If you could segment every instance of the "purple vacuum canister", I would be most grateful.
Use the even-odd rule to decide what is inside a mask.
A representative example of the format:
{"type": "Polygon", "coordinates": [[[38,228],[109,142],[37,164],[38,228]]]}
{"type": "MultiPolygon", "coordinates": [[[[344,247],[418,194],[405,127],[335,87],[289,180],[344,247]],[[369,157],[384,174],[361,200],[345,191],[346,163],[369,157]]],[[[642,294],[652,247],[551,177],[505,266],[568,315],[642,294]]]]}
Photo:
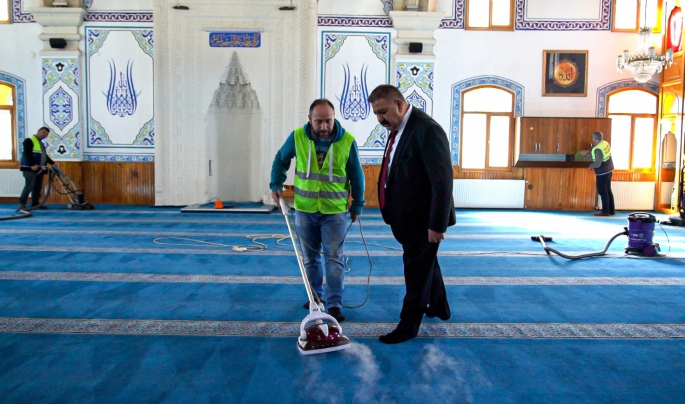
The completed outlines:
{"type": "Polygon", "coordinates": [[[653,238],[656,220],[655,216],[651,214],[642,212],[636,212],[628,215],[628,227],[629,235],[628,248],[645,250],[646,248],[651,249],[653,246],[653,238]]]}

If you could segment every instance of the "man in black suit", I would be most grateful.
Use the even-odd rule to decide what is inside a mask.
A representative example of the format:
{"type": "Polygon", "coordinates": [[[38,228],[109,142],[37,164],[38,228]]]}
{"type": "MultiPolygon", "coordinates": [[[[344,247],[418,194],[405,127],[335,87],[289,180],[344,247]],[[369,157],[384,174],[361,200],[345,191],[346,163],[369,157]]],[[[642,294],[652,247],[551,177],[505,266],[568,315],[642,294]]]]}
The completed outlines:
{"type": "Polygon", "coordinates": [[[402,246],[406,292],[398,326],[391,332],[379,338],[381,342],[389,344],[400,343],[416,337],[424,314],[446,320],[450,319],[450,310],[440,267],[437,260],[438,243],[443,240],[447,227],[456,224],[456,219],[452,194],[453,178],[448,139],[443,129],[429,115],[407,103],[400,91],[392,85],[380,85],[367,97],[380,124],[391,131],[386,146],[379,181],[379,200],[384,221],[390,225],[394,236],[402,246]]]}

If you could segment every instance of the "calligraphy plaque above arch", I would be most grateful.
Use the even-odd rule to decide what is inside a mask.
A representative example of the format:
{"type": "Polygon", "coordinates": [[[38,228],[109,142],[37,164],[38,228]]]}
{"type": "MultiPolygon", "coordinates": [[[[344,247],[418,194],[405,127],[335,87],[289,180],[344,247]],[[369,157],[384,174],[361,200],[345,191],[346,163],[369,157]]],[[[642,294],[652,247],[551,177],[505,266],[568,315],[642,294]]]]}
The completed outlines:
{"type": "Polygon", "coordinates": [[[261,34],[257,32],[211,32],[209,36],[209,47],[230,47],[253,48],[261,47],[261,34]]]}

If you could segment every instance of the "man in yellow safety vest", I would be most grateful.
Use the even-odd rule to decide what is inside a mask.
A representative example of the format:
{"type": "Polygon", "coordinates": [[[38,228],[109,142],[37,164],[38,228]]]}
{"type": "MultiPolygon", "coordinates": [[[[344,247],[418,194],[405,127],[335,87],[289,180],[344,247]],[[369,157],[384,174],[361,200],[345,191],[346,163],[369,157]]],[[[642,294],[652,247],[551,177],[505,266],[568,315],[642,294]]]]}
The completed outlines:
{"type": "MultiPolygon", "coordinates": [[[[308,123],[292,132],[276,155],[272,167],[270,188],[276,204],[283,195],[282,189],[292,158],[296,159],[294,187],[295,228],[303,245],[303,260],[311,286],[320,299],[327,303],[328,313],[340,322],[346,319],[341,310],[344,285],[344,265],[342,257],[342,248],[347,227],[346,220],[348,211],[353,222],[359,217],[365,204],[364,195],[365,181],[354,136],[345,130],[335,118],[334,105],[328,99],[317,99],[310,106],[308,123]],[[325,263],[326,291],[324,297],[321,249],[325,263]],[[348,200],[351,193],[352,201],[348,210],[348,200]]],[[[309,309],[309,301],[303,306],[309,309]]]]}

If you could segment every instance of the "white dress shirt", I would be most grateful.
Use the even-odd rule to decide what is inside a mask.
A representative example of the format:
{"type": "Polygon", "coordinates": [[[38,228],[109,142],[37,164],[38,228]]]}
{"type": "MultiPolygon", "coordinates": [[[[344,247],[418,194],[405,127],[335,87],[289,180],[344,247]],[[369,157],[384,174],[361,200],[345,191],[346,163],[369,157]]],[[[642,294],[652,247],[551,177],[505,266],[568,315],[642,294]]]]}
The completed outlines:
{"type": "MultiPolygon", "coordinates": [[[[397,134],[388,158],[388,167],[387,171],[389,174],[392,163],[393,158],[403,132],[408,120],[413,108],[411,104],[408,104],[409,106],[406,112],[400,125],[397,130],[397,134]]],[[[387,180],[386,182],[386,188],[387,186],[387,180]]]]}

